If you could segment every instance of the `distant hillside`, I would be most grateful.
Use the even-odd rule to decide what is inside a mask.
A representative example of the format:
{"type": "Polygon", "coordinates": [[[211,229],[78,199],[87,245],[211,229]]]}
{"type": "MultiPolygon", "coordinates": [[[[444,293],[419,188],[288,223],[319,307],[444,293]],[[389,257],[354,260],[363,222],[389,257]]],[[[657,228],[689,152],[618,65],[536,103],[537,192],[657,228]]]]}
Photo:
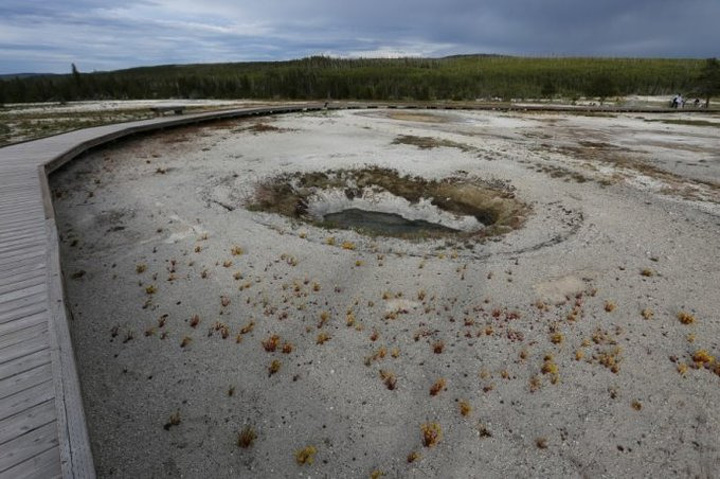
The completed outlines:
{"type": "Polygon", "coordinates": [[[56,74],[44,73],[17,73],[13,74],[0,74],[0,80],[9,80],[17,78],[22,79],[43,76],[53,76],[56,74]]]}
{"type": "Polygon", "coordinates": [[[656,95],[678,92],[690,93],[704,62],[696,59],[589,58],[530,58],[480,54],[476,55],[458,55],[444,58],[340,59],[319,56],[280,62],[219,63],[141,67],[117,71],[60,75],[18,76],[0,83],[0,102],[18,102],[72,100],[177,98],[216,98],[376,100],[473,100],[479,98],[537,98],[561,95],[565,97],[626,95],[631,94],[656,95]]]}

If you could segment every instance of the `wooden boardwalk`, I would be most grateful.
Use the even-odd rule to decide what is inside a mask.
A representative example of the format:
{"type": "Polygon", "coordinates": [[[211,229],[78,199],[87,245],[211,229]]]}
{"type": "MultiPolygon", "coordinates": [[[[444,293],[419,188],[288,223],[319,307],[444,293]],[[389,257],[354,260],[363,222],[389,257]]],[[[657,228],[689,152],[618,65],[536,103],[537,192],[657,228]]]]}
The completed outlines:
{"type": "Polygon", "coordinates": [[[47,177],[51,172],[90,148],[126,136],[153,130],[218,119],[322,109],[317,105],[256,108],[176,116],[86,129],[0,149],[0,478],[94,478],[95,474],[66,314],[60,266],[57,233],[47,177]]]}

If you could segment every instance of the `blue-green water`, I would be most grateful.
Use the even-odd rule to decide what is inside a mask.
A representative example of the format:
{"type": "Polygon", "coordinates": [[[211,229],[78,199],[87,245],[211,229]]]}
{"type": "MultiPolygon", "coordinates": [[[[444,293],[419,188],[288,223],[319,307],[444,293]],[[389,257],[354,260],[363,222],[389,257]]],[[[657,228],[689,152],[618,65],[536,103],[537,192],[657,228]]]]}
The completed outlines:
{"type": "Polygon", "coordinates": [[[356,229],[377,234],[396,235],[407,235],[420,234],[429,232],[440,233],[451,233],[458,232],[458,230],[422,220],[409,220],[398,214],[390,213],[367,211],[355,208],[351,208],[335,213],[328,214],[324,216],[324,221],[329,224],[337,227],[349,229],[356,229]]]}

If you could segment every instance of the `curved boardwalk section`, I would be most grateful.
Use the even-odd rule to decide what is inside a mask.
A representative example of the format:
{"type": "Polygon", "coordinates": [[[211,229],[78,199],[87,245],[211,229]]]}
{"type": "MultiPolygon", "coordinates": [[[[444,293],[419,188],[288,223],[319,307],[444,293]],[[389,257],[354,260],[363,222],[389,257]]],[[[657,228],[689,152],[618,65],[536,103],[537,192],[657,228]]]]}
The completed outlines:
{"type": "Polygon", "coordinates": [[[95,476],[66,314],[59,260],[57,233],[47,181],[48,174],[92,147],[130,135],[158,129],[217,119],[316,110],[322,107],[305,105],[234,110],[172,117],[86,129],[0,149],[0,478],[33,478],[71,477],[86,478],[95,476]]]}

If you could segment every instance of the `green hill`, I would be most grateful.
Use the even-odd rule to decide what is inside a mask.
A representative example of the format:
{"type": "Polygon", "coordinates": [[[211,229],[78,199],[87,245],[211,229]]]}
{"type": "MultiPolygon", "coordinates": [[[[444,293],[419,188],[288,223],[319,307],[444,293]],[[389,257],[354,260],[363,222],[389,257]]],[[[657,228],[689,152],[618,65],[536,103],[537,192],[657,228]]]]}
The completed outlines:
{"type": "Polygon", "coordinates": [[[312,100],[473,100],[479,98],[538,98],[559,95],[566,97],[627,95],[631,94],[652,95],[669,94],[679,91],[690,94],[705,61],[696,59],[587,58],[536,58],[487,55],[459,55],[445,58],[347,59],[313,57],[283,62],[255,62],[152,66],[105,72],[17,77],[0,82],[0,103],[20,102],[119,99],[188,98],[228,98],[312,100]]]}

